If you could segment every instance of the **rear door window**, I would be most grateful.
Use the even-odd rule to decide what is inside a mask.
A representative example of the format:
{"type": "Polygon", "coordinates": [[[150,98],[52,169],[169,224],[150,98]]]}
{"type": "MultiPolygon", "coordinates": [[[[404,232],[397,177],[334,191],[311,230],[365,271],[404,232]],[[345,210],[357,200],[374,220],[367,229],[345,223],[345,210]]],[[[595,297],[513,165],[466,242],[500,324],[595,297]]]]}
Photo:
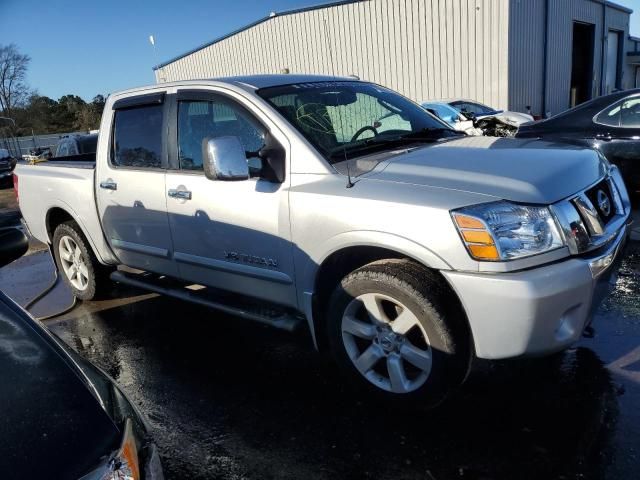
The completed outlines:
{"type": "Polygon", "coordinates": [[[142,168],[162,168],[162,141],[163,105],[148,105],[115,111],[112,147],[112,165],[119,167],[142,168]]]}

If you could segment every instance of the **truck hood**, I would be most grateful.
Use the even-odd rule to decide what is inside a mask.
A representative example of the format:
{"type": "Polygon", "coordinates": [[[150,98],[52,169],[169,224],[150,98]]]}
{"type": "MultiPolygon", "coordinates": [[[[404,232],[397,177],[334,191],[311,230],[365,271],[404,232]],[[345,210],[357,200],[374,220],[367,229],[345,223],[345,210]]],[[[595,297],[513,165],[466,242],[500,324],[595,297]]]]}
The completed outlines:
{"type": "Polygon", "coordinates": [[[594,150],[543,141],[488,137],[467,137],[412,150],[405,154],[397,155],[382,162],[365,177],[370,179],[427,186],[474,193],[517,202],[540,204],[554,203],[590,186],[605,175],[608,166],[594,150]]]}

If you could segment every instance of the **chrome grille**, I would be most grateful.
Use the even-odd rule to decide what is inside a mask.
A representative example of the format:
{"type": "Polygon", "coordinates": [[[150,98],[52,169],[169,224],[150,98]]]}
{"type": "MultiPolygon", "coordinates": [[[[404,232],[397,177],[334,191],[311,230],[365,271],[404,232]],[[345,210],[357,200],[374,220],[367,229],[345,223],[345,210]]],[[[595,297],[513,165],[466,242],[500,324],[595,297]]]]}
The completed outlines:
{"type": "Polygon", "coordinates": [[[612,191],[616,189],[614,185],[610,182],[610,178],[606,178],[591,188],[579,194],[573,201],[574,204],[583,220],[586,224],[591,235],[600,235],[604,233],[606,225],[613,219],[618,211],[622,207],[616,204],[612,191]]]}
{"type": "Polygon", "coordinates": [[[567,200],[554,204],[552,208],[562,228],[569,249],[572,254],[578,254],[593,250],[604,245],[614,238],[623,226],[627,223],[630,209],[629,199],[621,177],[618,170],[614,167],[606,177],[591,187],[567,200]]]}

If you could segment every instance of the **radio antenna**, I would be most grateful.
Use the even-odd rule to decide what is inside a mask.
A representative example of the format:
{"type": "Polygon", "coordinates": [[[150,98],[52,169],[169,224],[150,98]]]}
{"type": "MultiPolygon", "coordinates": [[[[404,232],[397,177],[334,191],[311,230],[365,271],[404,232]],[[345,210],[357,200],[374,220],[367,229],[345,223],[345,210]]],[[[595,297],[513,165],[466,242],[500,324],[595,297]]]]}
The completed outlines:
{"type": "MultiPolygon", "coordinates": [[[[328,33],[327,20],[325,16],[323,19],[324,27],[323,31],[329,57],[332,73],[334,78],[337,78],[336,71],[336,67],[333,55],[333,51],[331,45],[330,39],[328,33]]],[[[347,183],[346,188],[352,188],[355,184],[352,180],[350,172],[349,160],[348,160],[346,148],[346,145],[343,141],[343,150],[344,160],[346,165],[347,175],[347,183]]],[[[339,115],[340,124],[343,128],[344,125],[342,116],[342,112],[340,109],[340,105],[336,102],[339,115]]],[[[339,92],[336,92],[336,96],[339,96],[339,92]]],[[[334,135],[335,133],[335,127],[334,129],[334,135]]]]}
{"type": "Polygon", "coordinates": [[[328,34],[327,21],[326,17],[323,18],[324,27],[323,32],[324,32],[325,42],[326,43],[329,56],[329,59],[332,71],[333,76],[336,77],[336,71],[331,44],[328,34]]]}

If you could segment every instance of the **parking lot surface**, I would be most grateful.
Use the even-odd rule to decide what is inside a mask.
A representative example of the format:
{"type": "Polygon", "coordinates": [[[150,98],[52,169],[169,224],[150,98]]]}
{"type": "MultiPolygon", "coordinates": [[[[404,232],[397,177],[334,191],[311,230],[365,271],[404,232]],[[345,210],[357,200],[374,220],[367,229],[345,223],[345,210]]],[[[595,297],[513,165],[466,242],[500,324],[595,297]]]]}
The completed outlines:
{"type": "MultiPolygon", "coordinates": [[[[467,384],[441,407],[428,413],[417,407],[392,407],[372,401],[347,388],[326,356],[316,355],[306,334],[292,335],[186,303],[135,290],[116,287],[107,299],[79,304],[67,314],[45,322],[53,332],[116,379],[147,416],[169,478],[401,479],[634,478],[640,463],[637,449],[640,444],[640,339],[640,246],[632,243],[613,297],[601,308],[595,321],[597,337],[583,340],[577,347],[551,359],[478,364],[467,384]]],[[[55,273],[47,251],[37,250],[0,271],[0,288],[23,305],[51,282],[55,273]]],[[[72,302],[68,291],[60,285],[31,310],[41,316],[64,310],[72,302]]]]}

